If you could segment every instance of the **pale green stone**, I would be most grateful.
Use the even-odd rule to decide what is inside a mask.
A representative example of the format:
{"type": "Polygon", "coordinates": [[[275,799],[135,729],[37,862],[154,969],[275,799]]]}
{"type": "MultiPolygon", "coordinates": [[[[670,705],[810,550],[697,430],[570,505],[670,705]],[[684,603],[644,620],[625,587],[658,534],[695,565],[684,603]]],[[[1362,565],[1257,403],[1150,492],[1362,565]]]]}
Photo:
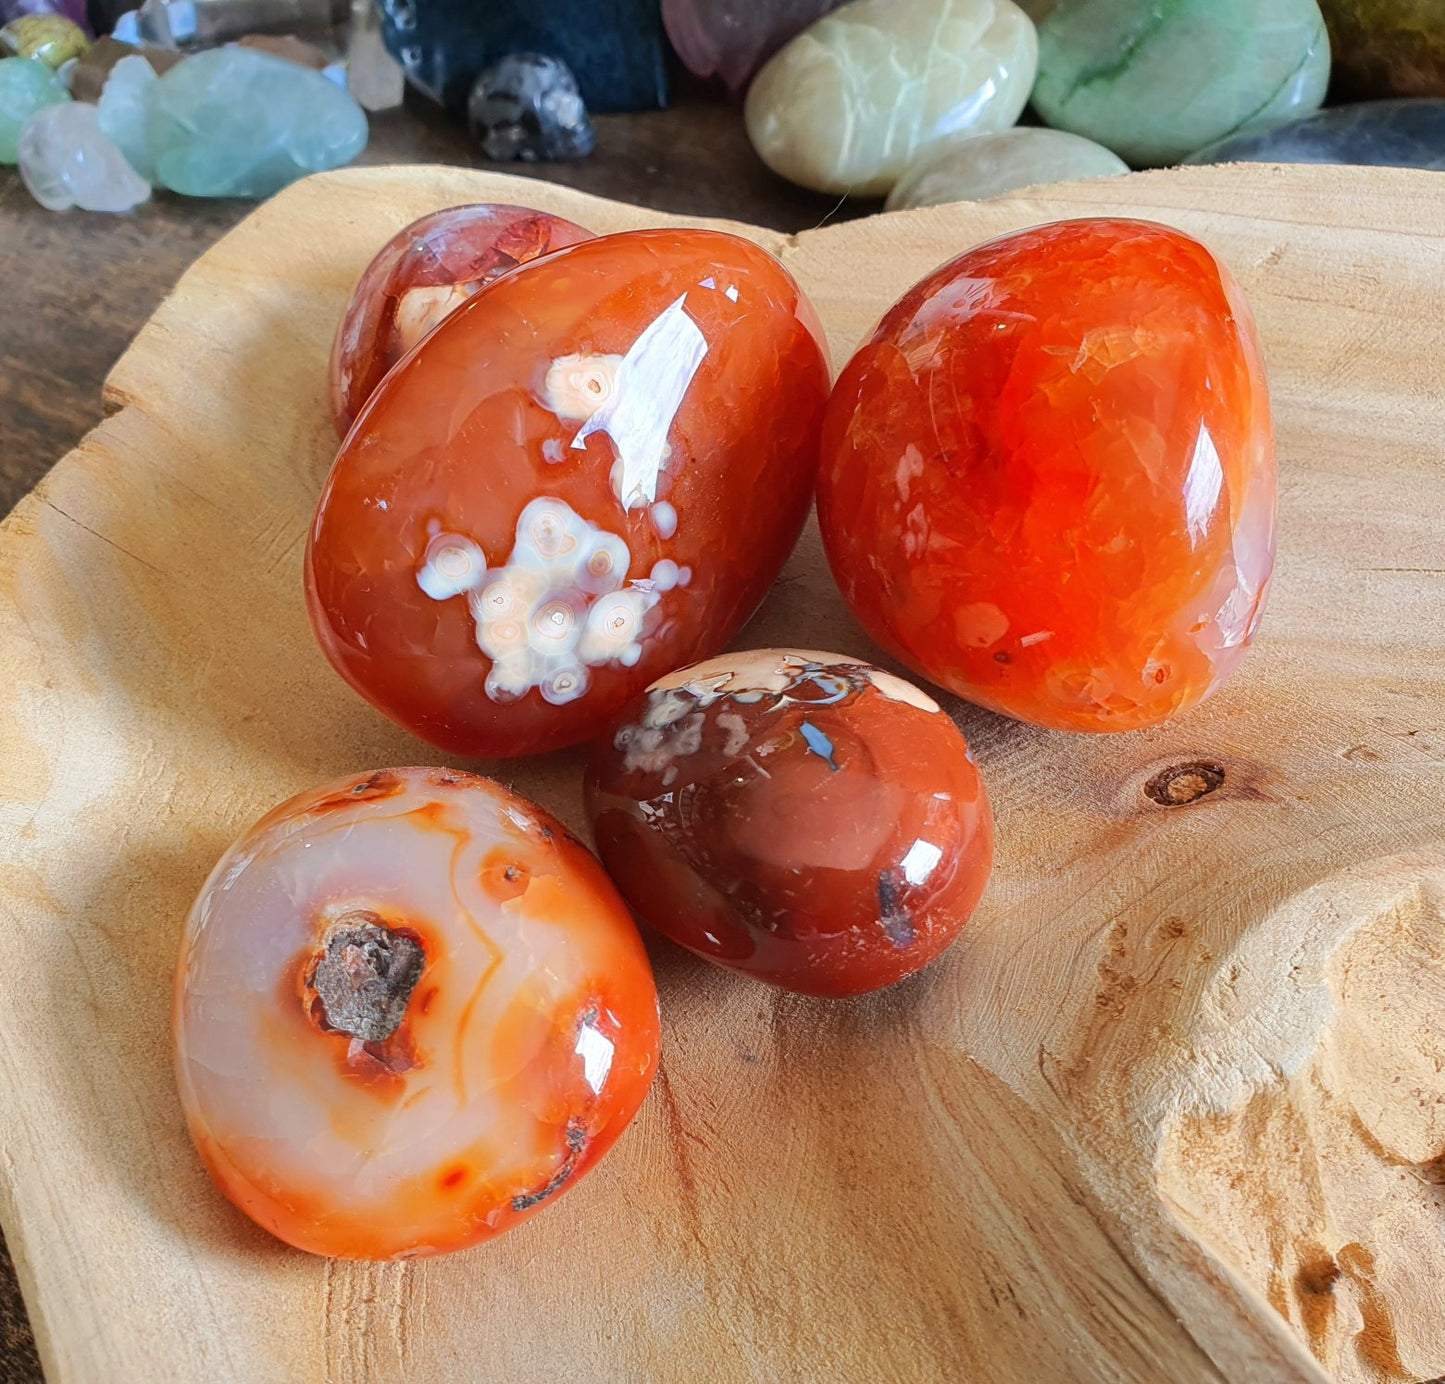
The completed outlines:
{"type": "Polygon", "coordinates": [[[769,60],[753,80],[744,106],[747,130],[757,152],[774,171],[803,186],[834,194],[880,195],[886,193],[911,161],[939,142],[964,132],[993,132],[1013,125],[1026,103],[1035,73],[1037,42],[1033,24],[1013,0],[853,0],[805,29],[769,60]]]}
{"type": "Polygon", "coordinates": [[[0,59],[0,164],[14,165],[17,161],[17,151],[20,132],[27,120],[38,111],[52,105],[69,101],[70,97],[62,80],[44,63],[32,58],[11,57],[0,59]]]}
{"type": "Polygon", "coordinates": [[[147,144],[148,94],[158,79],[155,71],[144,57],[135,54],[121,58],[108,76],[97,103],[99,127],[117,146],[135,171],[148,182],[154,182],[154,165],[147,144]]]}
{"type": "Polygon", "coordinates": [[[1136,166],[1154,166],[1177,162],[1205,145],[1229,135],[1268,128],[1318,109],[1323,100],[1330,70],[1329,42],[1317,0],[1062,0],[1039,29],[1039,72],[1033,95],[1035,108],[1048,124],[1097,140],[1136,166]]]}
{"type": "Polygon", "coordinates": [[[886,210],[939,205],[955,201],[988,199],[1024,187],[1127,173],[1129,167],[1111,151],[1088,139],[1059,130],[1031,127],[1017,127],[1003,132],[965,137],[937,147],[909,166],[888,197],[886,210]]]}
{"type": "Polygon", "coordinates": [[[197,53],[173,67],[148,88],[147,144],[158,184],[189,196],[266,197],[305,174],[346,165],[365,148],[369,129],[364,112],[345,92],[314,70],[243,47],[231,46],[197,53]]]}

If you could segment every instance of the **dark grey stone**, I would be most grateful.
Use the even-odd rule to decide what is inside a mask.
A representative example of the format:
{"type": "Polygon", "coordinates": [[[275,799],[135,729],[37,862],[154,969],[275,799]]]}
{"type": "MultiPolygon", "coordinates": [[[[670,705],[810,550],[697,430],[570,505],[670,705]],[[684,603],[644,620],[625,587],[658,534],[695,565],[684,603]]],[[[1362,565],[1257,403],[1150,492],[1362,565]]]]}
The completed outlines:
{"type": "MultiPolygon", "coordinates": [[[[410,84],[455,111],[461,112],[477,73],[511,53],[549,53],[565,62],[576,78],[588,109],[598,113],[654,109],[667,104],[666,46],[657,0],[381,0],[383,40],[404,68],[410,84]]],[[[114,0],[129,6],[137,0],[114,0]]]]}
{"type": "Polygon", "coordinates": [[[1193,154],[1185,161],[1191,165],[1241,161],[1373,165],[1445,170],[1445,99],[1399,99],[1337,106],[1261,133],[1227,138],[1193,154]]]}
{"type": "Polygon", "coordinates": [[[502,160],[548,161],[580,158],[590,153],[595,146],[595,133],[573,75],[565,63],[556,58],[533,53],[519,53],[508,56],[479,73],[468,101],[468,119],[488,158],[502,160]]]}

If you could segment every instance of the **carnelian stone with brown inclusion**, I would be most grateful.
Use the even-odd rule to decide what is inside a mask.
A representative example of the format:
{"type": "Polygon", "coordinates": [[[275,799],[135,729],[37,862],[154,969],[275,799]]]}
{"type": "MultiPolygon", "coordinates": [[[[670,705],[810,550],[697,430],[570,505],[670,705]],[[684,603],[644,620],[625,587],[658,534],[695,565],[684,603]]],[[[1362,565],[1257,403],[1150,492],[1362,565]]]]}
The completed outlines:
{"type": "Polygon", "coordinates": [[[494,782],[450,769],[404,768],[357,776],[293,797],[248,829],[222,857],[192,908],[175,979],[174,1024],[176,1074],[184,1115],[201,1158],[224,1194],[264,1228],[302,1250],[347,1258],[398,1259],[458,1250],[496,1236],[559,1199],[616,1141],[642,1102],[658,1064],[659,1016],[651,970],[636,927],[596,859],[552,817],[494,782]]]}
{"type": "Polygon", "coordinates": [[[633,704],[594,750],[585,789],[601,859],[640,919],[708,960],[805,994],[846,997],[886,986],[926,965],[953,940],[981,897],[992,864],[993,828],[987,793],[962,734],[933,700],[914,686],[877,668],[840,655],[777,649],[724,655],[668,675],[633,704]]]}
{"type": "Polygon", "coordinates": [[[481,757],[520,755],[589,740],[634,696],[663,673],[724,648],[762,598],[797,539],[811,500],[830,368],[815,315],[791,276],[771,254],[738,236],[698,230],[645,230],[592,239],[523,266],[483,287],[384,379],[344,443],[320,500],[307,555],[308,605],[320,644],[342,677],[383,712],[444,750],[481,757]]]}
{"type": "Polygon", "coordinates": [[[333,418],[338,434],[344,436],[362,407],[386,373],[434,327],[485,284],[523,264],[559,248],[592,238],[592,233],[560,217],[527,208],[500,204],[474,204],[443,209],[409,224],[382,248],[360,278],[336,332],[330,362],[330,393],[333,418]]]}
{"type": "Polygon", "coordinates": [[[847,602],[876,640],[917,671],[974,702],[1039,725],[1083,731],[1123,731],[1156,724],[1195,705],[1234,672],[1255,632],[1266,597],[1275,546],[1275,460],[1265,375],[1250,309],[1229,273],[1200,242],[1161,224],[1090,218],[1033,228],[981,245],[936,270],[899,300],[845,368],[829,401],[819,485],[819,516],[830,561],[847,602]]]}

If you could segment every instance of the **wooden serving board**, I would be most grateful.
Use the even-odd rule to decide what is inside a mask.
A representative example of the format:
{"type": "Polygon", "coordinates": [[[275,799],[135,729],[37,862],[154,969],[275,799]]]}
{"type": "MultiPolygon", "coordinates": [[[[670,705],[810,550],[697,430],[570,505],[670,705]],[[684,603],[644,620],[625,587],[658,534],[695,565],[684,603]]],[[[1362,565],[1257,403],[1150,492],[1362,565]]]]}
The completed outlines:
{"type": "MultiPolygon", "coordinates": [[[[1445,175],[1252,166],[1171,170],[783,235],[732,226],[781,255],[818,305],[839,364],[890,301],[928,269],[986,236],[1089,212],[1156,217],[1204,238],[1241,278],[1260,319],[1273,384],[1281,455],[1280,566],[1260,643],[1230,687],[1174,726],[1113,738],[1046,733],[958,705],[997,805],[999,860],[983,907],[943,963],[889,993],[847,1004],[793,998],[656,945],[665,1058],[642,1116],[599,1170],[555,1208],[500,1241],[454,1258],[386,1265],[327,1262],[288,1249],[245,1221],[214,1191],[190,1148],[173,1090],[168,1049],[170,974],[187,905],[228,840],[272,803],[327,777],[434,757],[346,690],[312,644],[300,596],[303,538],[334,447],[324,394],[331,331],[358,272],[389,234],[425,211],[471,200],[525,201],[605,231],[678,220],[531,181],[444,168],[359,169],[307,180],[265,205],[194,265],[112,373],[109,418],[11,515],[0,533],[0,1207],[51,1384],[510,1384],[514,1381],[1019,1381],[1398,1381],[1445,1374],[1445,283],[1445,175]],[[1148,796],[1157,775],[1199,761],[1224,772],[1216,791],[1178,806],[1148,796]]],[[[743,642],[874,652],[844,612],[810,533],[743,642]]],[[[578,826],[577,760],[565,754],[494,771],[578,826]]]]}

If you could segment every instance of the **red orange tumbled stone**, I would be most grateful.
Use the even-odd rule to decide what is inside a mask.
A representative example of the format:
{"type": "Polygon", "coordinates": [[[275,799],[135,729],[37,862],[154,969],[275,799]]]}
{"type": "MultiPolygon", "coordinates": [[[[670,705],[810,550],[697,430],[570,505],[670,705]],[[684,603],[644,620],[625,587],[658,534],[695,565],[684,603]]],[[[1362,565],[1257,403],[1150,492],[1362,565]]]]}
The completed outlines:
{"type": "Polygon", "coordinates": [[[615,1143],[643,1101],[658,1065],[659,1015],[650,965],[628,910],[594,857],[553,817],[495,782],[455,770],[412,767],[361,774],[301,794],[278,806],[243,833],[221,858],[193,906],[182,940],[174,987],[174,1057],[181,1106],[200,1157],[224,1194],[259,1225],[296,1247],[323,1255],[382,1260],[448,1253],[491,1239],[557,1202],[615,1143]]]}
{"type": "Polygon", "coordinates": [[[359,279],[334,338],[329,374],[332,413],[338,435],[345,435],[359,411],[386,373],[439,322],[487,282],[549,252],[593,237],[591,232],[562,218],[528,208],[499,204],[474,204],[441,209],[406,226],[381,249],[359,279]]]}
{"type": "Polygon", "coordinates": [[[1119,732],[1158,723],[1196,704],[1233,673],[1254,634],[1266,596],[1274,554],[1275,462],[1266,380],[1250,310],[1229,272],[1198,241],[1160,224],[1091,218],[1037,227],[981,245],[936,270],[899,300],[841,373],[825,422],[818,503],[825,545],[846,600],[874,637],[913,668],[972,701],[1046,727],[1119,732]]]}
{"type": "Polygon", "coordinates": [[[994,832],[987,794],[964,738],[946,713],[918,687],[843,655],[777,649],[726,654],[664,677],[622,714],[610,735],[596,744],[586,780],[587,801],[602,861],[640,920],[710,961],[802,993],[839,998],[881,988],[923,967],[952,942],[980,899],[991,868],[994,832]]]}
{"type": "Polygon", "coordinates": [[[320,644],[340,674],[383,712],[442,749],[483,758],[520,755],[589,740],[627,701],[661,674],[723,648],[759,603],[795,542],[810,505],[830,369],[814,313],[788,272],[768,252],[736,236],[700,230],[647,230],[589,240],[517,269],[486,286],[446,320],[382,382],[347,438],[321,496],[307,555],[308,606],[320,644]]]}

